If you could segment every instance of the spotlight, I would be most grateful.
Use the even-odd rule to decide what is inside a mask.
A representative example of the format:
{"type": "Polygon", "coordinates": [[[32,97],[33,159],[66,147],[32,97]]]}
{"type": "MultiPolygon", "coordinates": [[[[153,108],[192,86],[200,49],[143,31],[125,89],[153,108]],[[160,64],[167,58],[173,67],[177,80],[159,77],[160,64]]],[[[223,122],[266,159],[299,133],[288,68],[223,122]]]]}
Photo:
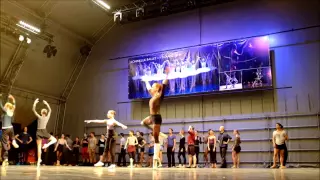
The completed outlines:
{"type": "Polygon", "coordinates": [[[115,13],[114,16],[114,22],[121,22],[122,20],[122,13],[123,12],[119,11],[115,13]]]}
{"type": "Polygon", "coordinates": [[[140,17],[144,15],[144,8],[140,8],[136,9],[136,17],[140,17]]]}
{"type": "Polygon", "coordinates": [[[24,36],[23,35],[19,35],[19,41],[22,41],[20,42],[24,41],[24,36]]]}
{"type": "Polygon", "coordinates": [[[27,43],[30,44],[31,43],[31,39],[29,38],[27,38],[27,43]]]}

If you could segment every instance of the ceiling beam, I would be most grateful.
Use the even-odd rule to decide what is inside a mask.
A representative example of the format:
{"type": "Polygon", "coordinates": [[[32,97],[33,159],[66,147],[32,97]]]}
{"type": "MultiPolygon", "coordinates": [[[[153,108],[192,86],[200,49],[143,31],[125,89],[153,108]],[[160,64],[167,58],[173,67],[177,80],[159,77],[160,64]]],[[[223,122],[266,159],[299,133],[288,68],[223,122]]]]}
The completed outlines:
{"type": "Polygon", "coordinates": [[[34,11],[24,6],[18,2],[14,0],[6,0],[6,1],[20,9],[24,11],[41,21],[47,20],[45,21],[49,23],[49,24],[60,27],[63,30],[69,34],[80,40],[81,40],[87,43],[88,44],[93,45],[94,43],[90,40],[78,34],[58,23],[49,18],[45,19],[45,18],[40,16],[34,11]]]}

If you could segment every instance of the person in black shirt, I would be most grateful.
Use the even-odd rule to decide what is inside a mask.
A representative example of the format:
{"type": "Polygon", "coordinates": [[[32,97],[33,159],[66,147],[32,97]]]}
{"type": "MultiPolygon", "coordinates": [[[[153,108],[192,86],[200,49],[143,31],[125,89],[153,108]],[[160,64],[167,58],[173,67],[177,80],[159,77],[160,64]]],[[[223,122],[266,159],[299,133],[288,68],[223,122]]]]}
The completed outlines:
{"type": "Polygon", "coordinates": [[[139,162],[138,166],[141,167],[142,167],[142,164],[144,160],[144,154],[146,142],[143,136],[144,135],[143,132],[141,132],[137,131],[136,135],[137,135],[138,144],[136,148],[138,152],[137,154],[137,158],[139,162]]]}
{"type": "Polygon", "coordinates": [[[76,137],[74,142],[73,143],[73,154],[75,157],[75,164],[78,165],[79,161],[80,148],[80,144],[79,137],[76,137]]]}
{"type": "Polygon", "coordinates": [[[227,167],[226,160],[226,154],[228,146],[229,141],[233,138],[231,137],[226,133],[225,134],[224,127],[225,126],[219,126],[221,127],[219,129],[220,133],[218,137],[218,141],[220,145],[220,149],[221,163],[221,168],[225,168],[227,167]]]}
{"type": "Polygon", "coordinates": [[[106,144],[106,139],[104,134],[101,134],[101,136],[98,142],[99,156],[100,160],[98,161],[103,162],[103,158],[104,158],[103,154],[105,150],[106,144]]]}
{"type": "Polygon", "coordinates": [[[23,132],[17,135],[16,135],[15,139],[16,138],[20,144],[20,149],[19,147],[20,153],[19,160],[19,164],[25,164],[27,163],[28,151],[28,146],[32,141],[33,140],[31,136],[27,132],[27,127],[24,127],[24,128],[23,132]]]}
{"type": "Polygon", "coordinates": [[[180,137],[179,146],[178,155],[179,163],[179,167],[184,167],[186,164],[186,156],[185,141],[184,130],[180,130],[180,134],[179,132],[180,137]],[[184,160],[182,165],[181,157],[182,156],[184,160]]]}
{"type": "Polygon", "coordinates": [[[86,165],[86,163],[89,163],[89,159],[88,146],[88,141],[87,134],[84,134],[84,138],[81,140],[82,150],[82,157],[83,165],[86,165]]]}
{"type": "Polygon", "coordinates": [[[198,136],[198,131],[195,131],[195,151],[197,160],[196,164],[197,163],[198,166],[199,162],[199,157],[198,159],[199,155],[200,149],[200,144],[202,144],[203,143],[201,138],[202,137],[198,136]]]}

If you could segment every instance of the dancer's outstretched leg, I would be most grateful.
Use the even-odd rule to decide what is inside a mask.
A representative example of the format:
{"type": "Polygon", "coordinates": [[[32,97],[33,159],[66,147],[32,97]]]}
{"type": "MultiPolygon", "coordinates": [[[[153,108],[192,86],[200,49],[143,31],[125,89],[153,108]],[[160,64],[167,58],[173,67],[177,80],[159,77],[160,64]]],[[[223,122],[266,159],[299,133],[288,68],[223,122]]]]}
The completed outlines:
{"type": "Polygon", "coordinates": [[[51,145],[56,143],[57,141],[57,139],[55,137],[51,136],[50,135],[49,142],[50,143],[44,144],[45,145],[41,148],[44,149],[48,148],[50,145],[51,145]]]}

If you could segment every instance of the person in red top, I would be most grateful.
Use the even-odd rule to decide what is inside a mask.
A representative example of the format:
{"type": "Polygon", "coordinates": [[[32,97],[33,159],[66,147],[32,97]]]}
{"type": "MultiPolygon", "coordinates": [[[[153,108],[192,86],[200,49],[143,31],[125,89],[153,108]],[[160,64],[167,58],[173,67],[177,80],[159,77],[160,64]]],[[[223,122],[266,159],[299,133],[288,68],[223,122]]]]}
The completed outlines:
{"type": "Polygon", "coordinates": [[[188,146],[189,162],[189,166],[186,168],[192,168],[190,167],[194,168],[196,167],[196,163],[195,146],[195,137],[194,128],[193,126],[189,126],[189,127],[188,131],[189,135],[187,139],[188,146]],[[193,161],[193,165],[191,167],[191,165],[193,161]]]}

